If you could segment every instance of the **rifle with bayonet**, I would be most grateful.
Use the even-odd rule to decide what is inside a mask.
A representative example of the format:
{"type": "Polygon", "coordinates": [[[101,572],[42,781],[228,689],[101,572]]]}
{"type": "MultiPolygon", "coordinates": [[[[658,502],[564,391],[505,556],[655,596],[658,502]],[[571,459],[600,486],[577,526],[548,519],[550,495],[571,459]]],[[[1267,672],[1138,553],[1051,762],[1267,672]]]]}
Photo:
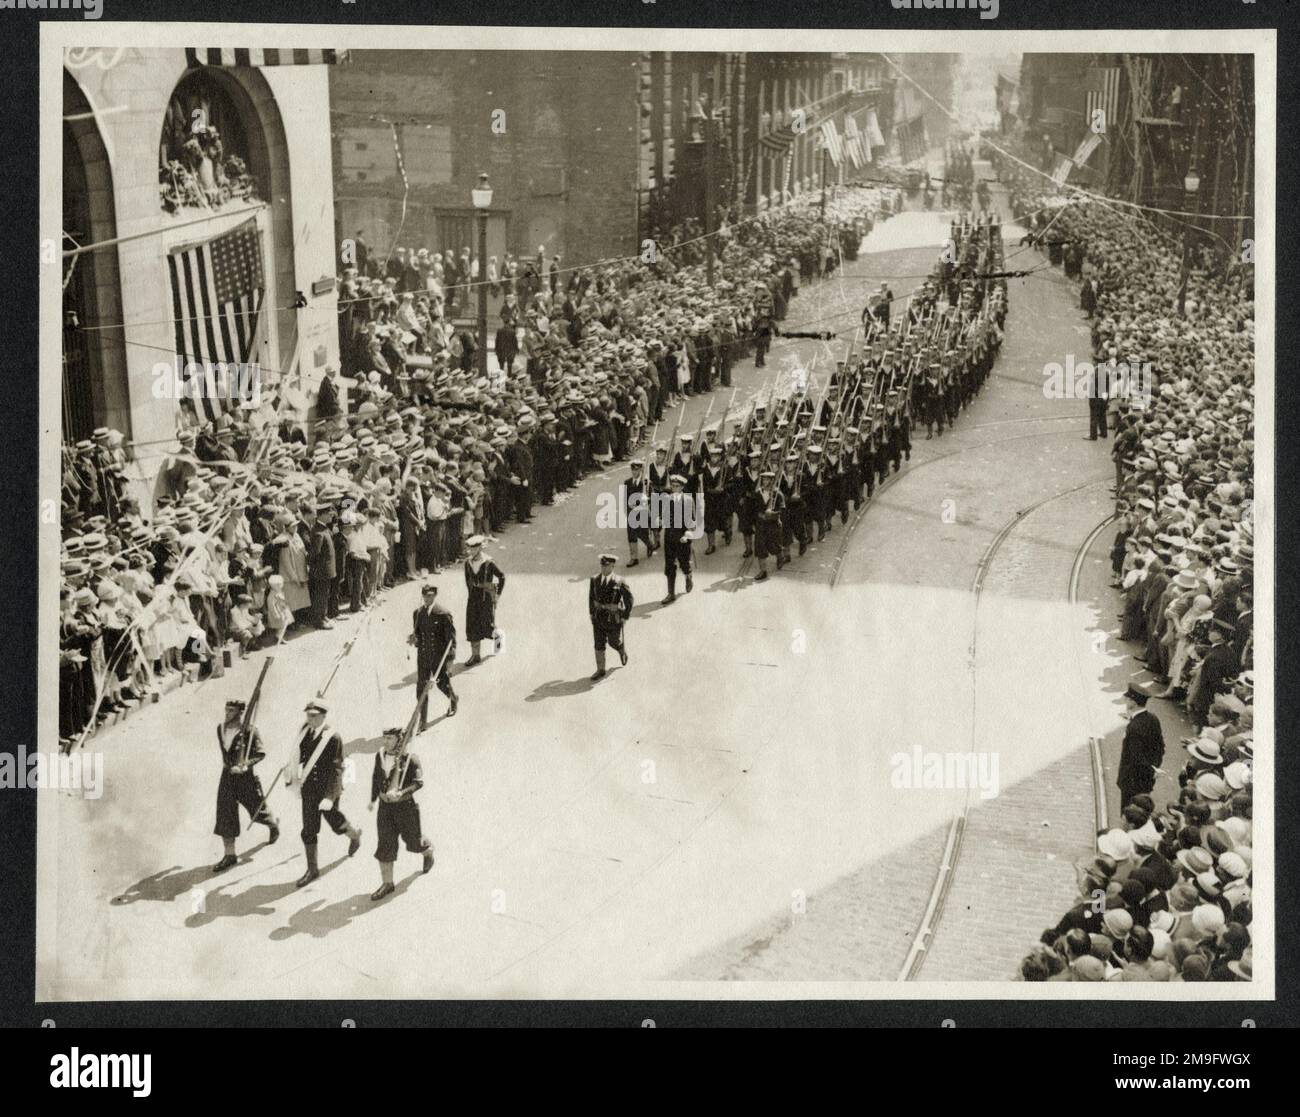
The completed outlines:
{"type": "Polygon", "coordinates": [[[238,765],[241,769],[246,769],[249,762],[253,725],[263,683],[271,665],[274,661],[274,657],[268,657],[263,664],[251,696],[245,707],[239,731],[241,744],[238,765]]]}

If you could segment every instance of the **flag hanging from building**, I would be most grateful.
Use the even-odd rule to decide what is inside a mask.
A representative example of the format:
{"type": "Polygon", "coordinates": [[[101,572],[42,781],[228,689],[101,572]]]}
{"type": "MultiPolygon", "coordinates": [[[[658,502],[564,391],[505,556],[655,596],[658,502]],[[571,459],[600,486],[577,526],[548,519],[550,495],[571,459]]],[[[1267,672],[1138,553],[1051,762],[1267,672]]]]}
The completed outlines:
{"type": "Polygon", "coordinates": [[[792,146],[794,139],[794,132],[787,126],[767,133],[759,138],[759,144],[768,156],[783,156],[792,146]]]}
{"type": "Polygon", "coordinates": [[[208,241],[172,250],[168,257],[176,358],[183,398],[208,421],[246,401],[254,403],[260,385],[254,361],[259,356],[264,324],[262,312],[265,289],[261,237],[254,217],[208,241]]]}
{"type": "Polygon", "coordinates": [[[1101,141],[1101,136],[1097,134],[1091,134],[1079,144],[1072,158],[1073,163],[1079,166],[1085,165],[1101,141]]]}
{"type": "Polygon", "coordinates": [[[201,65],[216,66],[264,66],[298,64],[333,64],[347,60],[348,50],[305,48],[186,48],[187,63],[191,66],[201,65]]]}
{"type": "Polygon", "coordinates": [[[1104,115],[1103,120],[1103,128],[1108,128],[1119,121],[1120,67],[1092,67],[1087,74],[1087,88],[1085,94],[1085,124],[1092,126],[1094,119],[1094,110],[1100,109],[1104,115]]]}
{"type": "Polygon", "coordinates": [[[1052,179],[1059,187],[1065,184],[1074,165],[1073,161],[1067,156],[1058,154],[1052,174],[1052,179]]]}
{"type": "Polygon", "coordinates": [[[864,158],[861,139],[861,133],[855,119],[851,113],[846,113],[844,122],[845,136],[845,150],[855,169],[863,166],[868,160],[864,158]]]}
{"type": "Polygon", "coordinates": [[[827,119],[820,126],[824,149],[828,153],[833,164],[838,167],[843,159],[843,148],[839,134],[833,119],[827,119]]]}
{"type": "Polygon", "coordinates": [[[869,109],[866,126],[866,136],[870,147],[886,147],[886,141],[880,129],[875,109],[869,109]]]}

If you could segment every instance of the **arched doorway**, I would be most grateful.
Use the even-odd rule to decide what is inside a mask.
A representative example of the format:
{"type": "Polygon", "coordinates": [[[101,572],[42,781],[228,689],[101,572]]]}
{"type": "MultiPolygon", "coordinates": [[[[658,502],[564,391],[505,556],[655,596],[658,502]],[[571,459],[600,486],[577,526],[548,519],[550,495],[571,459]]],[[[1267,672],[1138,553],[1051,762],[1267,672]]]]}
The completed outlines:
{"type": "Polygon", "coordinates": [[[273,320],[270,334],[279,364],[286,367],[297,343],[297,325],[293,294],[296,288],[288,147],[279,108],[266,78],[257,67],[191,65],[178,80],[164,115],[159,141],[160,204],[164,210],[182,215],[264,202],[269,206],[268,220],[262,226],[268,284],[265,305],[273,320]],[[188,174],[189,189],[176,190],[173,185],[178,163],[188,174]]]}
{"type": "MultiPolygon", "coordinates": [[[[117,249],[110,246],[63,260],[62,428],[64,439],[88,438],[96,426],[107,425],[130,435],[130,412],[124,344],[120,327],[122,320],[117,249]]],[[[63,251],[111,240],[117,236],[112,176],[108,155],[91,104],[72,75],[63,71],[63,251]]]]}

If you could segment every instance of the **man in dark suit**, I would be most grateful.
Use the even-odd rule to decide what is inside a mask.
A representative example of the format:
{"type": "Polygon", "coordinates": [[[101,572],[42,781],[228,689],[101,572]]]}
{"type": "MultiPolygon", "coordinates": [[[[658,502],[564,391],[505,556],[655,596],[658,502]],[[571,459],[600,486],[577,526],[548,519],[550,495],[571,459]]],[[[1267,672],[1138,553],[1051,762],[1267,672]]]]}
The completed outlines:
{"type": "Polygon", "coordinates": [[[597,669],[591,680],[596,681],[606,676],[606,645],[612,647],[619,653],[621,662],[625,666],[628,660],[624,637],[623,626],[633,607],[633,596],[626,582],[612,572],[618,558],[609,554],[601,554],[600,559],[600,573],[592,577],[589,584],[589,614],[593,628],[595,655],[597,669]]]}
{"type": "Polygon", "coordinates": [[[521,524],[531,521],[533,458],[527,442],[522,439],[520,429],[515,429],[504,455],[510,474],[510,483],[516,517],[521,524]]]}
{"type": "Polygon", "coordinates": [[[436,674],[436,685],[450,700],[447,717],[455,716],[458,708],[458,697],[450,684],[449,665],[455,661],[456,634],[454,620],[450,612],[437,601],[437,587],[427,583],[422,590],[423,604],[413,613],[413,631],[408,642],[417,648],[417,694],[422,695],[420,706],[420,732],[428,729],[426,683],[436,674]]]}
{"type": "Polygon", "coordinates": [[[1207,724],[1210,708],[1216,696],[1230,689],[1230,680],[1240,672],[1241,667],[1234,645],[1230,642],[1235,633],[1235,626],[1216,618],[1210,628],[1209,635],[1211,646],[1201,663],[1188,698],[1189,709],[1198,730],[1207,724]]]}
{"type": "Polygon", "coordinates": [[[302,522],[299,526],[303,532],[307,555],[309,590],[313,622],[319,629],[331,629],[333,626],[329,618],[329,606],[330,590],[337,577],[336,557],[333,538],[329,526],[329,513],[320,519],[316,510],[309,506],[302,508],[302,522]]]}
{"type": "Polygon", "coordinates": [[[1108,437],[1107,415],[1110,364],[1094,364],[1088,380],[1088,402],[1090,425],[1088,440],[1097,440],[1098,436],[1104,439],[1108,437]]]}
{"type": "Polygon", "coordinates": [[[1137,795],[1151,791],[1155,783],[1155,769],[1163,760],[1164,746],[1162,727],[1157,717],[1145,709],[1149,696],[1131,685],[1126,694],[1131,715],[1123,741],[1117,781],[1121,797],[1121,809],[1137,795]]]}
{"type": "Polygon", "coordinates": [[[339,413],[339,402],[337,386],[334,382],[335,368],[331,365],[327,365],[318,389],[316,412],[317,419],[326,419],[336,417],[339,413]]]}
{"type": "Polygon", "coordinates": [[[350,825],[339,806],[343,785],[344,756],[342,737],[325,723],[328,708],[317,699],[305,706],[306,721],[299,733],[297,756],[289,761],[288,782],[301,791],[303,825],[301,833],[307,864],[306,873],[295,883],[301,888],[319,877],[317,843],[322,816],[335,834],[345,834],[349,837],[348,857],[354,855],[361,845],[361,830],[350,825]]]}

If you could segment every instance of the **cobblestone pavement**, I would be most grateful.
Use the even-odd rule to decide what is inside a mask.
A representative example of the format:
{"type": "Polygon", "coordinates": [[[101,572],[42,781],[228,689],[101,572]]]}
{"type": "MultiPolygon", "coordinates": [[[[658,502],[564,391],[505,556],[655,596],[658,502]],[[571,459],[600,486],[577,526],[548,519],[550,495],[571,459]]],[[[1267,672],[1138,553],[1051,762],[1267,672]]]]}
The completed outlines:
{"type": "MultiPolygon", "coordinates": [[[[997,748],[1002,795],[975,810],[962,858],[982,886],[978,948],[1031,940],[1065,882],[1061,869],[1084,843],[1090,792],[1071,766],[1089,732],[1110,733],[1119,722],[1105,700],[1120,649],[1091,645],[1095,609],[1065,603],[1072,553],[1103,515],[1104,484],[1042,507],[1014,529],[988,573],[978,612],[969,589],[983,550],[1019,508],[1109,475],[1107,446],[1083,442],[1085,405],[1042,398],[1041,364],[1087,342],[1058,273],[1012,281],[1008,341],[993,380],[951,433],[926,442],[854,526],[843,525],[776,577],[756,585],[736,543],[700,561],[694,593],[665,608],[658,562],[626,572],[638,603],[628,630],[631,664],[594,686],[584,584],[600,550],[624,551],[623,535],[596,527],[597,500],[623,477],[620,464],[489,545],[510,579],[501,606],[503,654],[455,677],[462,710],[417,740],[426,775],[421,808],[439,860],[427,878],[413,856],[397,863],[398,895],[374,905],[373,820],[355,783],[344,792],[342,809],[366,828],[361,853],[348,860],[341,838],[322,836],[322,879],[301,892],[297,807],[282,789],[271,796],[284,836],[269,848],[261,831],[240,838],[241,865],[216,879],[207,870],[220,852],[211,832],[217,765],[211,730],[228,695],[247,695],[262,657],[140,710],[87,745],[105,755],[105,792],[95,801],[51,793],[41,804],[38,981],[42,998],[564,996],[701,996],[722,979],[739,995],[764,995],[766,981],[890,981],[906,955],[930,894],[948,822],[965,802],[965,792],[891,786],[899,753],[997,748]],[[1001,811],[988,830],[1020,859],[984,863],[980,810],[1001,811]],[[1087,726],[1076,643],[1083,641],[1094,704],[1087,726]]],[[[354,771],[364,781],[380,728],[409,714],[415,671],[404,641],[417,587],[401,585],[368,614],[278,648],[258,720],[275,768],[334,652],[358,638],[328,695],[354,771]]],[[[880,240],[839,276],[801,292],[785,326],[852,330],[867,291],[885,277],[902,294],[927,271],[945,229],[939,214],[905,214],[879,227],[880,240]]],[[[833,368],[833,347],[806,340],[780,343],[766,372],[737,368],[737,408],[796,361],[820,377],[833,368]]],[[[445,604],[463,618],[465,589],[459,568],[440,578],[445,604]]],[[[943,924],[923,977],[945,976],[943,924]]],[[[966,903],[960,862],[945,920],[966,903]]],[[[709,401],[691,400],[683,429],[694,430],[709,401]]],[[[1000,954],[980,976],[1007,977],[1000,954]]]]}

